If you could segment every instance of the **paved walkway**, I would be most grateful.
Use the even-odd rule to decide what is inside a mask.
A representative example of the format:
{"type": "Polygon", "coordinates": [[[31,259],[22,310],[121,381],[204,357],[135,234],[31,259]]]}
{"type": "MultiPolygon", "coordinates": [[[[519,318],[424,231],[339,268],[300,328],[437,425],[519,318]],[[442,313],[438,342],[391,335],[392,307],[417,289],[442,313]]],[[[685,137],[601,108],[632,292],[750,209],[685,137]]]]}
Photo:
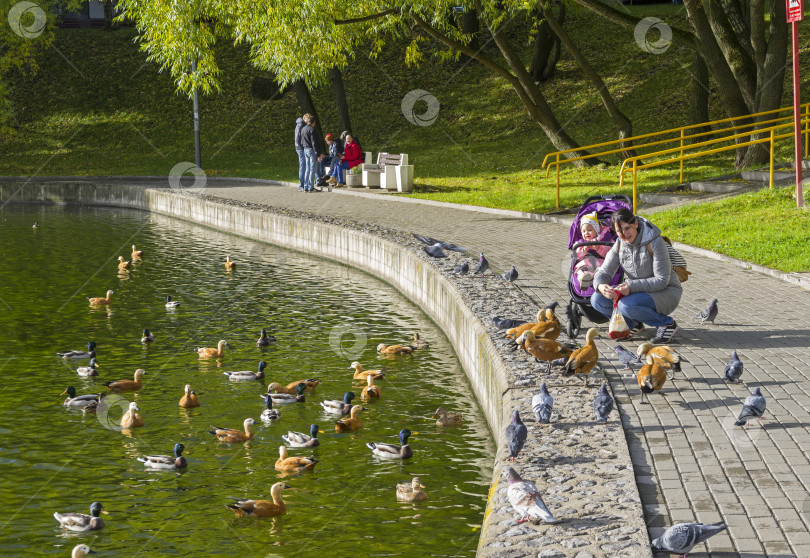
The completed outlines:
{"type": "MultiPolygon", "coordinates": [[[[782,281],[719,261],[687,254],[689,268],[693,273],[674,316],[682,328],[673,343],[688,362],[683,364],[683,372],[665,386],[665,396],[654,394],[649,405],[641,405],[635,378],[622,376],[611,344],[599,339],[601,361],[619,404],[651,538],[659,535],[665,525],[682,521],[727,522],[730,530],[697,547],[690,557],[810,557],[810,415],[810,293],[782,281]],[[746,430],[732,425],[746,396],[757,386],[767,398],[766,420],[746,430]],[[728,385],[721,381],[723,366],[735,348],[745,364],[742,384],[728,385]],[[717,296],[720,310],[716,326],[702,326],[690,319],[717,296]]],[[[209,181],[202,194],[247,202],[265,204],[383,225],[396,229],[424,234],[484,252],[494,268],[502,272],[514,264],[521,274],[517,284],[538,306],[556,300],[563,304],[568,300],[565,272],[569,264],[566,226],[529,219],[402,202],[380,195],[359,197],[340,191],[305,194],[287,186],[256,185],[244,182],[209,181]]],[[[651,337],[650,327],[642,336],[651,337]]]]}

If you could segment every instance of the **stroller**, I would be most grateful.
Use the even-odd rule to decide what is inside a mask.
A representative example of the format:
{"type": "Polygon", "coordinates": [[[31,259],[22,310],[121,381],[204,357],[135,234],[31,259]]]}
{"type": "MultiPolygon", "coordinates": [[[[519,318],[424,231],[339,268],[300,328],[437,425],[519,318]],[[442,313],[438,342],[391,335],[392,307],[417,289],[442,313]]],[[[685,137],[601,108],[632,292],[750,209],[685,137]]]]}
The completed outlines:
{"type": "MultiPolygon", "coordinates": [[[[580,231],[581,219],[586,214],[596,212],[600,223],[604,227],[608,227],[611,214],[621,208],[631,208],[631,199],[626,195],[604,196],[590,196],[580,208],[569,232],[569,250],[571,250],[571,264],[568,277],[568,288],[571,298],[566,307],[567,325],[567,334],[573,341],[580,332],[582,317],[586,317],[592,322],[599,324],[606,323],[610,319],[590,305],[590,298],[594,291],[592,284],[582,290],[575,274],[575,268],[580,261],[576,253],[577,248],[584,246],[612,246],[617,238],[615,232],[611,230],[599,241],[584,242],[580,231]]],[[[610,284],[615,286],[623,282],[623,271],[620,267],[612,279],[610,284]]]]}

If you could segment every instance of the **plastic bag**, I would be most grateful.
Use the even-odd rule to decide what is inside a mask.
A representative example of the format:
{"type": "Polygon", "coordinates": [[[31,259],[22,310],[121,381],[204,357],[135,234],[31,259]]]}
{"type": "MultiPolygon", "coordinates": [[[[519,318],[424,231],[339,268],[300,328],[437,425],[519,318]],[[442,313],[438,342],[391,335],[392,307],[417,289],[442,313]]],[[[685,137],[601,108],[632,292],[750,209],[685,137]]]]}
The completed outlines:
{"type": "Polygon", "coordinates": [[[624,339],[630,335],[630,329],[618,308],[618,303],[622,295],[616,293],[616,297],[613,302],[613,313],[610,320],[609,327],[609,337],[614,340],[624,339]]]}

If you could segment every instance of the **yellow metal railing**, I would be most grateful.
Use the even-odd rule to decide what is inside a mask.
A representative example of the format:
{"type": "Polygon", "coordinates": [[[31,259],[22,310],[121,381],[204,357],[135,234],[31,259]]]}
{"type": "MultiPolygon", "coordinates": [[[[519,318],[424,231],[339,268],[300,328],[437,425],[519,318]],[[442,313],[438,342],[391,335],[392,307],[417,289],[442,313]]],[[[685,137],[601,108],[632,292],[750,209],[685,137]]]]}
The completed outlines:
{"type": "MultiPolygon", "coordinates": [[[[774,132],[793,125],[793,107],[786,107],[743,116],[733,117],[656,132],[550,153],[544,159],[542,167],[547,169],[546,178],[554,166],[556,171],[556,208],[560,207],[560,166],[584,160],[597,158],[630,150],[635,151],[677,142],[677,147],[637,155],[624,160],[619,175],[621,187],[623,184],[625,171],[633,170],[633,208],[635,212],[637,192],[637,174],[638,170],[679,162],[679,181],[684,182],[684,161],[755,144],[770,143],[770,187],[773,188],[773,149],[775,140],[792,137],[793,133],[778,134],[774,132]],[[769,115],[775,117],[763,120],[692,133],[687,132],[709,126],[736,121],[753,119],[769,115]],[[769,137],[737,143],[720,148],[714,148],[694,153],[686,153],[691,150],[748,137],[765,135],[769,137]],[[641,159],[670,155],[677,152],[678,156],[639,165],[641,159]],[[572,157],[560,158],[565,154],[587,151],[589,154],[572,157]],[[717,136],[712,139],[686,145],[687,141],[697,138],[707,138],[717,136]],[[606,147],[610,148],[597,151],[593,149],[606,147]],[[678,134],[669,138],[663,137],[670,134],[678,134]],[[638,142],[649,138],[653,141],[638,142]],[[785,112],[786,116],[777,116],[785,112]],[[745,132],[736,132],[747,129],[745,132]],[[549,161],[552,156],[555,160],[549,161]]],[[[808,156],[810,144],[810,103],[802,105],[803,118],[804,154],[808,156]]]]}

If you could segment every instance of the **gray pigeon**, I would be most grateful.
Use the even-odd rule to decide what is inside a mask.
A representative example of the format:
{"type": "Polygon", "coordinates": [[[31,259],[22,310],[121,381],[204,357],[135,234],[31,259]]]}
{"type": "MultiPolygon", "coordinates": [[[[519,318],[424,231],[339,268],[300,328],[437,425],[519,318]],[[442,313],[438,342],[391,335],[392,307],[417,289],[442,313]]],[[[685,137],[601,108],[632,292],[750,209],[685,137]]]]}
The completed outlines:
{"type": "Polygon", "coordinates": [[[512,506],[522,516],[516,523],[522,523],[532,519],[541,519],[547,523],[557,523],[558,521],[553,515],[543,502],[537,489],[533,482],[522,479],[518,473],[511,467],[506,467],[504,474],[508,481],[507,498],[512,506]]]}
{"type": "Polygon", "coordinates": [[[455,267],[454,269],[451,273],[451,275],[466,275],[469,271],[469,266],[468,262],[464,261],[463,263],[455,267]]]}
{"type": "Polygon", "coordinates": [[[532,399],[532,408],[538,423],[545,424],[549,424],[553,406],[553,397],[548,393],[546,383],[542,381],[538,389],[540,389],[539,393],[535,394],[532,399]]]}
{"type": "Polygon", "coordinates": [[[483,274],[489,267],[489,262],[481,251],[479,258],[479,264],[474,273],[479,275],[483,275],[483,274]]]}
{"type": "Polygon", "coordinates": [[[677,554],[684,558],[692,550],[694,546],[727,529],[727,526],[721,522],[708,525],[700,523],[687,523],[677,524],[670,527],[659,537],[652,541],[652,548],[657,551],[661,551],[673,554],[677,554]]]}
{"type": "Polygon", "coordinates": [[[437,247],[441,249],[445,249],[460,252],[467,252],[468,250],[464,248],[429,237],[427,237],[413,233],[411,234],[418,240],[429,246],[433,246],[437,247]]]}
{"type": "Polygon", "coordinates": [[[624,371],[629,370],[634,373],[633,365],[638,365],[640,366],[644,364],[636,355],[631,352],[627,350],[621,345],[617,343],[615,350],[619,359],[626,367],[619,371],[624,371]]]}
{"type": "Polygon", "coordinates": [[[715,325],[714,321],[718,314],[718,309],[717,305],[718,299],[715,298],[711,300],[710,305],[698,314],[695,319],[701,319],[701,325],[704,325],[708,321],[715,325]]]}
{"type": "Polygon", "coordinates": [[[724,381],[737,383],[741,382],[740,378],[743,372],[743,363],[738,357],[736,350],[731,352],[731,359],[726,364],[724,370],[724,381]]]}
{"type": "Polygon", "coordinates": [[[510,457],[509,461],[514,461],[523,447],[527,438],[527,429],[520,419],[518,410],[514,410],[513,413],[512,422],[507,426],[505,434],[507,443],[510,453],[510,457]]]}
{"type": "Polygon", "coordinates": [[[521,320],[505,318],[498,316],[493,316],[493,320],[496,326],[500,330],[504,330],[514,328],[529,322],[525,320],[521,320]]]}
{"type": "Polygon", "coordinates": [[[766,408],[766,402],[764,396],[761,395],[759,386],[745,399],[740,415],[738,419],[734,424],[738,426],[747,426],[748,421],[755,418],[759,418],[761,421],[766,408]]]}
{"type": "Polygon", "coordinates": [[[606,423],[609,415],[613,408],[614,403],[613,399],[609,393],[606,384],[603,383],[598,394],[593,401],[593,405],[596,423],[606,423]]]}
{"type": "Polygon", "coordinates": [[[441,243],[437,243],[437,244],[426,246],[423,248],[426,253],[432,257],[437,258],[446,258],[447,256],[442,249],[441,243]]]}
{"type": "Polygon", "coordinates": [[[518,273],[514,265],[512,265],[510,270],[502,274],[501,276],[503,279],[512,283],[518,278],[518,273]]]}

